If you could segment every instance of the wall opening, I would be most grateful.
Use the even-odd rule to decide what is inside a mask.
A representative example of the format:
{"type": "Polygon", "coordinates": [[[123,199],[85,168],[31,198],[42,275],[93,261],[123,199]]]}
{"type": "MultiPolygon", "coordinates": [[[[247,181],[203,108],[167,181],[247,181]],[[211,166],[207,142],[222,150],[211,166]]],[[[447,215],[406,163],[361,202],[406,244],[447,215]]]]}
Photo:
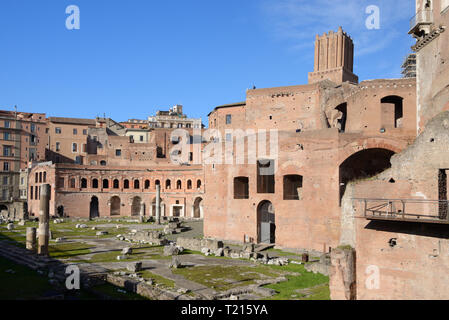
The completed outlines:
{"type": "Polygon", "coordinates": [[[183,189],[182,188],[182,183],[180,179],[179,181],[178,179],[176,188],[179,190],[183,189]]]}
{"type": "Polygon", "coordinates": [[[192,182],[193,181],[189,180],[187,182],[187,189],[190,190],[192,189],[192,182]]]}
{"type": "Polygon", "coordinates": [[[97,197],[95,196],[94,195],[91,199],[90,205],[90,209],[89,218],[92,219],[98,218],[100,216],[99,213],[99,202],[97,197]]]}
{"type": "Polygon", "coordinates": [[[275,185],[274,164],[274,160],[258,160],[257,165],[257,193],[275,193],[275,185]]]}
{"type": "Polygon", "coordinates": [[[378,148],[367,149],[354,154],[348,158],[340,165],[339,170],[340,196],[340,204],[348,183],[352,181],[369,178],[374,176],[382,172],[391,167],[390,159],[395,153],[390,150],[378,148]]]}
{"type": "Polygon", "coordinates": [[[258,206],[257,210],[258,230],[258,242],[260,243],[275,244],[275,234],[276,230],[275,219],[275,214],[274,207],[270,201],[262,201],[258,206]]]}
{"type": "Polygon", "coordinates": [[[183,210],[183,206],[178,206],[174,205],[172,211],[173,209],[173,217],[181,217],[181,214],[183,210]]]}
{"type": "Polygon", "coordinates": [[[87,187],[87,179],[83,178],[82,180],[81,178],[81,189],[86,189],[87,187]]]}
{"type": "Polygon", "coordinates": [[[304,176],[298,175],[286,175],[283,180],[283,184],[284,190],[283,199],[286,200],[302,200],[303,177],[304,176]]]}
{"type": "Polygon", "coordinates": [[[166,180],[166,183],[165,188],[167,189],[171,189],[171,180],[166,180]]]}
{"type": "Polygon", "coordinates": [[[247,177],[238,177],[234,178],[234,199],[249,199],[249,178],[247,177]]]}
{"type": "Polygon", "coordinates": [[[382,128],[401,128],[403,120],[403,98],[398,96],[388,96],[381,99],[381,122],[382,128]]]}
{"type": "Polygon", "coordinates": [[[136,179],[135,181],[134,179],[134,189],[139,189],[140,187],[140,181],[136,179]]]}
{"type": "Polygon", "coordinates": [[[347,103],[342,103],[342,104],[336,107],[335,109],[338,111],[339,111],[339,115],[337,119],[337,124],[336,124],[339,131],[339,132],[344,133],[346,128],[347,114],[347,103]]]}
{"type": "Polygon", "coordinates": [[[125,179],[124,182],[124,189],[129,189],[129,180],[125,179]]]}
{"type": "Polygon", "coordinates": [[[93,189],[97,189],[99,185],[98,179],[93,179],[92,182],[92,187],[93,189]]]}
{"type": "Polygon", "coordinates": [[[108,179],[104,179],[103,182],[103,189],[109,189],[109,180],[108,179]]]}
{"type": "Polygon", "coordinates": [[[145,189],[149,189],[150,187],[150,180],[145,180],[145,189]]]}
{"type": "Polygon", "coordinates": [[[118,216],[120,215],[121,207],[121,201],[119,197],[117,196],[115,196],[111,198],[110,205],[110,215],[113,216],[118,216]]]}
{"type": "Polygon", "coordinates": [[[195,199],[193,209],[193,217],[198,219],[203,217],[203,208],[202,204],[203,200],[201,197],[195,199]]]}
{"type": "Polygon", "coordinates": [[[134,197],[132,202],[131,213],[132,216],[139,216],[140,214],[140,212],[142,201],[140,197],[134,197]]]}
{"type": "Polygon", "coordinates": [[[113,184],[113,188],[115,189],[119,189],[119,180],[118,179],[114,179],[113,184]]]}

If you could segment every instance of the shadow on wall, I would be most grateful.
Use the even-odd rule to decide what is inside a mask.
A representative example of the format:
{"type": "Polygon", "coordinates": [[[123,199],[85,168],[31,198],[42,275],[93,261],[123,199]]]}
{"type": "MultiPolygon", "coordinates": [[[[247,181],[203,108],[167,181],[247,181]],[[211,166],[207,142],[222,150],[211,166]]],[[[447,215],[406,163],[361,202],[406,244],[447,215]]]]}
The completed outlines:
{"type": "Polygon", "coordinates": [[[419,223],[408,222],[398,221],[370,221],[365,229],[388,232],[395,233],[399,233],[411,235],[415,235],[443,239],[449,239],[448,225],[435,224],[419,223]]]}

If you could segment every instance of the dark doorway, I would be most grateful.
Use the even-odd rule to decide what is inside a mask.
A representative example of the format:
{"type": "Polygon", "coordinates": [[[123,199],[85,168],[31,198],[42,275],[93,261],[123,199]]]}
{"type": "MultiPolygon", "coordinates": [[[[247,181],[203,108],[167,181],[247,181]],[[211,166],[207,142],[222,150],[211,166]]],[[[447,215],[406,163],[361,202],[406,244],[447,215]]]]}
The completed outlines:
{"type": "Polygon", "coordinates": [[[394,154],[394,152],[386,149],[375,148],[373,149],[368,149],[355,153],[344,161],[339,167],[340,199],[340,204],[346,190],[346,187],[349,182],[372,177],[382,172],[391,167],[390,159],[394,154]]]}
{"type": "Polygon", "coordinates": [[[115,196],[111,198],[110,205],[110,215],[113,216],[118,216],[120,215],[121,207],[121,201],[119,197],[117,196],[115,196]]]}
{"type": "Polygon", "coordinates": [[[257,210],[258,228],[258,242],[262,243],[275,244],[275,232],[276,228],[275,221],[275,214],[274,207],[270,201],[262,201],[259,205],[257,210]]]}
{"type": "Polygon", "coordinates": [[[59,206],[57,209],[57,214],[59,218],[63,218],[64,216],[64,206],[59,206]]]}
{"type": "Polygon", "coordinates": [[[97,197],[95,196],[94,195],[91,199],[90,205],[90,209],[89,218],[92,219],[98,218],[100,216],[99,213],[99,202],[97,197]]]}

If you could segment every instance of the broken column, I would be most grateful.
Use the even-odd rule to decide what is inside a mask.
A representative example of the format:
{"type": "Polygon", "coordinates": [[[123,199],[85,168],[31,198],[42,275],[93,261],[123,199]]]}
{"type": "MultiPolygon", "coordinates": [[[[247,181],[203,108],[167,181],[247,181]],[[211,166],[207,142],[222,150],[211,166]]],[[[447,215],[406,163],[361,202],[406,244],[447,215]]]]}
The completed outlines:
{"type": "Polygon", "coordinates": [[[346,247],[340,247],[332,250],[331,253],[330,282],[329,284],[331,293],[331,300],[356,300],[357,294],[356,285],[356,253],[354,249],[348,246],[346,247]]]}
{"type": "Polygon", "coordinates": [[[28,227],[26,231],[26,249],[34,253],[36,252],[36,228],[32,227],[28,227]]]}
{"type": "Polygon", "coordinates": [[[161,189],[160,185],[156,185],[156,223],[159,224],[161,223],[161,219],[160,204],[160,199],[161,189]]]}
{"type": "Polygon", "coordinates": [[[48,256],[48,250],[50,229],[49,226],[50,220],[49,211],[50,191],[51,189],[49,184],[41,185],[40,201],[39,210],[38,248],[38,254],[41,255],[48,256]]]}

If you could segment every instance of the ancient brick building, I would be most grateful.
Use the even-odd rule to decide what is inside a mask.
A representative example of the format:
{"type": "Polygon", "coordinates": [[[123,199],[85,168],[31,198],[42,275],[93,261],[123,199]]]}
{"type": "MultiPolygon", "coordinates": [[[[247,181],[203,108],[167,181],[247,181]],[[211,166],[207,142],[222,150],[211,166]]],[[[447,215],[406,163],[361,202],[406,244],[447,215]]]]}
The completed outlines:
{"type": "Polygon", "coordinates": [[[449,134],[449,34],[447,30],[449,23],[449,2],[441,0],[429,1],[417,0],[416,16],[411,19],[410,33],[417,41],[413,48],[416,52],[417,66],[417,127],[420,134],[414,142],[403,151],[393,156],[391,160],[391,168],[370,180],[350,182],[343,200],[340,244],[352,246],[356,259],[341,256],[335,257],[331,277],[331,295],[333,299],[448,299],[449,272],[449,233],[447,177],[449,165],[449,134]],[[352,283],[340,275],[352,275],[352,283]]]}
{"type": "Polygon", "coordinates": [[[202,203],[205,191],[204,171],[199,159],[201,155],[202,139],[194,139],[195,135],[202,137],[201,129],[185,128],[178,132],[178,128],[168,129],[147,129],[127,128],[123,125],[107,118],[98,118],[94,120],[84,119],[50,118],[49,158],[50,162],[34,164],[28,176],[28,196],[29,212],[32,217],[38,215],[40,187],[43,183],[49,183],[51,187],[51,196],[50,211],[51,215],[89,218],[139,215],[143,205],[143,213],[147,216],[155,216],[156,185],[160,185],[162,190],[161,212],[163,216],[194,218],[203,218],[202,203]],[[138,136],[145,134],[143,141],[138,136]]]}
{"type": "Polygon", "coordinates": [[[316,39],[315,72],[310,74],[310,84],[284,87],[248,90],[244,102],[217,107],[209,116],[209,126],[216,131],[213,143],[206,147],[205,151],[221,146],[225,158],[229,154],[234,162],[212,163],[205,166],[207,196],[205,200],[205,236],[239,242],[274,243],[280,247],[326,252],[339,244],[341,228],[340,213],[341,199],[348,181],[369,178],[389,167],[391,156],[405,149],[416,136],[416,88],[415,79],[384,79],[359,82],[353,72],[353,47],[351,39],[340,28],[337,33],[331,32],[316,39]],[[273,143],[264,148],[258,144],[270,139],[270,130],[262,139],[258,135],[258,129],[275,130],[273,143]],[[246,136],[244,149],[226,145],[241,139],[239,130],[250,130],[246,136]]]}

